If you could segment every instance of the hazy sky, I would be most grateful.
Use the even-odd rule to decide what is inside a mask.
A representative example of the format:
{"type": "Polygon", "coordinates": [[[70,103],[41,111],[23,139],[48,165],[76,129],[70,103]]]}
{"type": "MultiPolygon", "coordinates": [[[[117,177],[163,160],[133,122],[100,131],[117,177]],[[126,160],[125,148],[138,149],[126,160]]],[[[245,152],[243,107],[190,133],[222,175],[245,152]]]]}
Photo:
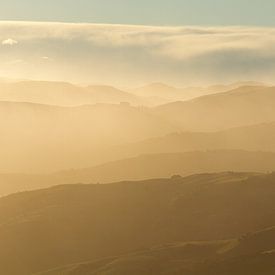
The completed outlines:
{"type": "Polygon", "coordinates": [[[177,0],[171,1],[155,0],[25,0],[12,0],[8,1],[0,1],[0,58],[0,77],[26,78],[52,80],[62,80],[80,83],[101,83],[119,86],[134,86],[152,82],[163,82],[183,86],[253,80],[272,82],[275,74],[275,30],[274,21],[275,0],[177,0]],[[46,21],[55,22],[76,22],[74,23],[46,23],[46,21]]]}
{"type": "Polygon", "coordinates": [[[22,20],[45,21],[80,22],[103,23],[139,24],[168,25],[249,25],[274,26],[275,22],[274,18],[275,0],[16,0],[0,1],[0,2],[0,16],[1,20],[22,20]]]}

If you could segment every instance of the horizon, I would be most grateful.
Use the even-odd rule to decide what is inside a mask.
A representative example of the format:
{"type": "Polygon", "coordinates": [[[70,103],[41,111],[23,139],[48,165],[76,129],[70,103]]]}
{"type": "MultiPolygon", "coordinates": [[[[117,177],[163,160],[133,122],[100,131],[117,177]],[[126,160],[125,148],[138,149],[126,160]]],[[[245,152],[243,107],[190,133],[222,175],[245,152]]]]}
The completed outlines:
{"type": "Polygon", "coordinates": [[[172,83],[162,82],[150,82],[139,85],[129,86],[121,86],[113,85],[109,83],[82,83],[66,81],[61,80],[33,79],[27,79],[7,78],[0,76],[0,83],[19,83],[21,82],[52,83],[68,84],[79,87],[87,87],[92,86],[97,87],[95,86],[102,87],[110,87],[122,90],[136,89],[141,88],[160,85],[160,86],[178,89],[199,88],[209,88],[215,86],[222,86],[241,85],[242,87],[249,86],[253,86],[264,85],[268,87],[274,87],[275,83],[267,82],[260,82],[252,80],[247,80],[232,82],[214,82],[209,84],[201,85],[189,85],[185,86],[183,85],[179,86],[172,83]]]}

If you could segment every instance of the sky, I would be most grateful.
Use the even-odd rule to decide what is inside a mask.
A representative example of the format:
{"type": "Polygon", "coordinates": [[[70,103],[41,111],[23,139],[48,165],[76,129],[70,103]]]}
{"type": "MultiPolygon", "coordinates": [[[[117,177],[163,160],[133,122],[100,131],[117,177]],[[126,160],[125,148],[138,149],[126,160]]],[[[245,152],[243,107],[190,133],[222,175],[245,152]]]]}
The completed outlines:
{"type": "Polygon", "coordinates": [[[162,82],[179,86],[198,85],[206,85],[250,80],[272,82],[275,71],[275,22],[273,14],[275,7],[275,0],[191,0],[176,0],[172,1],[156,0],[51,0],[12,0],[8,1],[0,1],[0,77],[9,78],[66,81],[75,83],[108,84],[121,87],[138,86],[153,82],[162,82]]]}
{"type": "Polygon", "coordinates": [[[274,26],[275,22],[274,18],[275,0],[137,0],[45,0],[10,0],[8,1],[0,1],[0,16],[1,20],[47,21],[103,23],[118,24],[168,25],[231,25],[274,26]]]}

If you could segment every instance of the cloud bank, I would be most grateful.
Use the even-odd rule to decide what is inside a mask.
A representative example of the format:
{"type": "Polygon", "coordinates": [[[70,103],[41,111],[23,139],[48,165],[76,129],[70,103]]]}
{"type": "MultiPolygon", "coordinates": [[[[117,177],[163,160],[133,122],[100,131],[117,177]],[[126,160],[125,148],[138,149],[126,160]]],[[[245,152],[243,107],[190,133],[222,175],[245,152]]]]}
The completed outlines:
{"type": "Polygon", "coordinates": [[[167,27],[121,25],[52,23],[20,22],[0,22],[0,40],[2,44],[0,48],[0,73],[9,75],[13,74],[17,77],[30,77],[66,80],[77,82],[97,82],[114,83],[120,85],[133,85],[156,81],[163,81],[186,85],[198,83],[250,80],[272,81],[272,77],[275,72],[275,28],[239,27],[167,27]],[[24,60],[20,67],[16,62],[13,67],[8,60],[24,60]],[[15,44],[19,45],[7,49],[7,45],[11,46],[15,44]],[[55,62],[44,62],[49,59],[55,62]]]}

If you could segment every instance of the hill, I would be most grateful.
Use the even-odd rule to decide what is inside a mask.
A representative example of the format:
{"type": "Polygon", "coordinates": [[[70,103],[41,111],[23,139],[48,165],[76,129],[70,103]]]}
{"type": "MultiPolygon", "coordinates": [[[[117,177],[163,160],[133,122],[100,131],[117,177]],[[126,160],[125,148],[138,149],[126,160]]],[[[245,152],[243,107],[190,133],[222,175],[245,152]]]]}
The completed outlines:
{"type": "Polygon", "coordinates": [[[121,102],[127,102],[134,105],[147,105],[146,101],[139,97],[129,93],[110,86],[98,86],[98,85],[83,87],[64,82],[31,81],[19,81],[17,82],[0,82],[0,101],[25,102],[35,103],[48,105],[71,106],[76,106],[88,104],[104,103],[109,104],[118,104],[121,102]]]}
{"type": "Polygon", "coordinates": [[[65,107],[45,105],[29,103],[9,102],[0,102],[0,122],[3,133],[0,137],[1,165],[1,172],[33,172],[37,173],[41,172],[80,167],[85,167],[97,164],[105,160],[105,154],[109,156],[109,147],[129,142],[133,142],[174,132],[177,128],[164,120],[152,114],[145,108],[140,108],[122,104],[113,105],[109,104],[103,104],[89,105],[74,107],[65,107]]]}
{"type": "Polygon", "coordinates": [[[188,131],[212,131],[226,129],[226,128],[257,124],[275,121],[275,87],[250,86],[242,87],[227,92],[208,95],[196,98],[195,99],[183,102],[176,102],[156,107],[154,110],[155,113],[188,131]]]}
{"type": "Polygon", "coordinates": [[[125,155],[126,156],[140,154],[153,153],[161,153],[182,152],[198,150],[238,150],[261,151],[275,152],[275,122],[270,123],[266,123],[228,129],[226,130],[214,132],[180,132],[169,134],[165,136],[146,140],[135,143],[133,144],[125,145],[113,150],[125,155]]]}
{"type": "Polygon", "coordinates": [[[229,129],[216,132],[183,132],[166,119],[153,114],[150,109],[130,106],[122,104],[116,105],[104,104],[90,105],[75,107],[63,107],[26,103],[0,102],[0,122],[4,133],[0,138],[0,147],[2,156],[1,173],[43,173],[66,169],[88,167],[115,160],[135,157],[144,154],[176,153],[190,151],[221,150],[242,150],[275,152],[275,123],[266,123],[229,129]]]}
{"type": "Polygon", "coordinates": [[[275,208],[274,204],[275,194],[275,174],[270,174],[254,176],[249,174],[235,173],[193,175],[186,178],[174,177],[170,179],[158,179],[140,182],[125,182],[103,185],[74,185],[58,186],[53,188],[15,194],[0,199],[0,241],[1,245],[0,254],[0,273],[8,275],[29,274],[75,263],[91,261],[107,257],[112,257],[170,243],[201,241],[211,241],[236,238],[248,232],[262,230],[275,224],[275,208]]]}
{"type": "Polygon", "coordinates": [[[234,239],[225,241],[182,243],[169,244],[130,254],[117,257],[108,258],[92,262],[77,264],[40,273],[42,275],[57,275],[61,273],[65,275],[74,274],[74,275],[97,274],[118,274],[122,275],[133,274],[155,275],[162,274],[213,275],[219,274],[224,275],[242,275],[246,274],[253,275],[267,275],[272,274],[275,270],[275,263],[274,265],[275,255],[274,251],[275,243],[275,230],[274,227],[262,231],[253,233],[238,239],[234,239]],[[239,251],[240,249],[246,249],[240,255],[239,251]]]}
{"type": "MultiPolygon", "coordinates": [[[[210,95],[189,101],[171,104],[155,108],[135,107],[126,103],[118,104],[101,104],[64,107],[22,102],[0,102],[0,121],[3,133],[0,138],[0,149],[2,157],[1,173],[46,173],[64,169],[88,167],[111,161],[133,157],[143,154],[158,153],[169,153],[202,150],[232,150],[275,151],[275,128],[274,123],[275,119],[274,88],[258,87],[243,87],[233,91],[214,95],[210,95]],[[188,123],[198,126],[192,128],[195,132],[186,132],[188,123]],[[264,121],[264,123],[251,126],[250,123],[264,121]],[[222,131],[210,132],[202,132],[222,128],[222,131]],[[241,127],[229,128],[235,125],[246,125],[241,127]]],[[[104,87],[109,91],[114,89],[104,87]]],[[[104,97],[104,91],[99,93],[104,97]]]]}
{"type": "Polygon", "coordinates": [[[211,93],[227,91],[234,87],[238,87],[244,85],[245,83],[234,84],[230,85],[219,85],[206,88],[195,88],[195,87],[180,89],[163,84],[157,83],[151,84],[144,87],[127,91],[104,85],[98,85],[80,86],[65,82],[20,80],[16,81],[4,81],[0,79],[0,101],[23,102],[37,103],[39,104],[65,106],[77,106],[81,105],[102,103],[109,104],[118,104],[121,102],[127,102],[132,105],[137,106],[154,106],[180,100],[185,100],[211,93]]]}
{"type": "Polygon", "coordinates": [[[180,175],[185,176],[200,173],[210,173],[227,171],[263,173],[275,170],[275,153],[239,151],[214,151],[177,153],[163,154],[142,155],[137,157],[119,160],[88,168],[67,170],[50,174],[0,174],[0,196],[21,191],[43,188],[55,185],[65,184],[86,183],[105,183],[129,180],[143,180],[153,178],[167,178],[176,175],[180,175]]]}
{"type": "Polygon", "coordinates": [[[237,82],[239,83],[234,83],[227,85],[215,85],[207,87],[194,87],[178,88],[162,83],[154,83],[147,85],[134,89],[130,89],[129,92],[138,96],[149,99],[155,105],[178,101],[184,101],[201,96],[216,93],[220,93],[228,91],[244,86],[255,86],[264,87],[265,85],[261,83],[253,82],[237,82]]]}

